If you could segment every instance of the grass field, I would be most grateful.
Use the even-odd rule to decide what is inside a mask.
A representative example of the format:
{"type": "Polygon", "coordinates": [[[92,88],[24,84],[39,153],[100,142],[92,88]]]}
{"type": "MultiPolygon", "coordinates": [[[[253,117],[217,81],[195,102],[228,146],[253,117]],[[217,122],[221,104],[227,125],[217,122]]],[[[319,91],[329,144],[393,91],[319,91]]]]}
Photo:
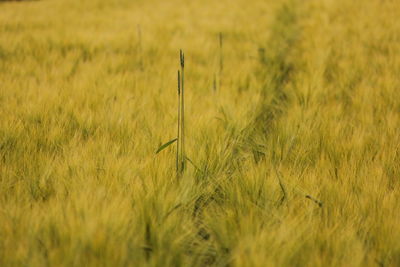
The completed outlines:
{"type": "Polygon", "coordinates": [[[43,0],[39,1],[0,1],[0,266],[400,266],[400,3],[396,0],[250,0],[221,1],[147,0],[43,0]],[[180,48],[185,52],[185,149],[188,160],[183,175],[177,175],[175,165],[176,143],[155,155],[160,145],[176,137],[178,116],[177,75],[180,48]]]}

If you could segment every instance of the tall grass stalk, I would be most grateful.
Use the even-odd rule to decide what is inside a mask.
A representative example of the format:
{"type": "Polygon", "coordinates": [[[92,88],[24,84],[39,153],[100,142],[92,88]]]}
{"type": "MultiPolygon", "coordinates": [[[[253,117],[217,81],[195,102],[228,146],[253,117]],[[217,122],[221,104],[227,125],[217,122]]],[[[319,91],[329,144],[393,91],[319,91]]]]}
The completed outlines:
{"type": "Polygon", "coordinates": [[[142,45],[142,35],[141,26],[139,23],[137,26],[137,36],[138,40],[137,49],[139,60],[139,67],[140,71],[143,71],[143,62],[142,45]]]}
{"type": "Polygon", "coordinates": [[[184,53],[180,49],[180,73],[178,70],[178,95],[179,99],[178,108],[179,108],[178,115],[178,132],[180,132],[178,135],[178,141],[177,145],[178,155],[177,155],[179,163],[178,171],[178,175],[182,174],[185,168],[185,158],[186,160],[185,151],[185,121],[184,117],[185,113],[184,92],[184,53]]]}
{"type": "Polygon", "coordinates": [[[185,169],[186,165],[186,159],[187,159],[185,151],[185,136],[184,131],[185,133],[184,122],[184,53],[180,49],[180,70],[178,70],[177,75],[178,111],[177,136],[177,137],[167,142],[160,146],[156,152],[156,154],[160,152],[169,146],[176,142],[176,168],[177,176],[180,177],[183,173],[185,169]]]}
{"type": "Polygon", "coordinates": [[[177,127],[178,125],[177,132],[177,139],[176,158],[176,167],[177,175],[180,171],[180,141],[181,123],[180,125],[181,119],[181,93],[180,86],[181,80],[180,76],[180,72],[178,69],[178,80],[177,78],[178,85],[177,83],[178,91],[178,120],[177,127]]]}
{"type": "Polygon", "coordinates": [[[219,34],[219,71],[220,75],[222,74],[223,70],[223,64],[224,66],[223,61],[223,35],[221,31],[219,34]]]}

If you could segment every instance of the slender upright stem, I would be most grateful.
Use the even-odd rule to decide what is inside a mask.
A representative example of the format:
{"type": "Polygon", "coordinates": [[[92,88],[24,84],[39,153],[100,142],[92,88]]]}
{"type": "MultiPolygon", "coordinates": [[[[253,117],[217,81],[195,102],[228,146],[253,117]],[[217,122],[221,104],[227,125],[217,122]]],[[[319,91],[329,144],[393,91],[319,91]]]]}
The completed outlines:
{"type": "Polygon", "coordinates": [[[221,31],[219,34],[219,42],[220,58],[220,63],[219,61],[220,65],[219,67],[220,74],[221,76],[223,69],[223,36],[221,31]]]}
{"type": "Polygon", "coordinates": [[[143,70],[143,63],[142,46],[142,40],[141,27],[139,23],[137,26],[138,48],[138,52],[139,60],[139,67],[142,72],[143,70]]]}
{"type": "Polygon", "coordinates": [[[184,54],[181,49],[180,51],[180,55],[181,75],[181,140],[181,172],[183,172],[185,168],[185,123],[184,114],[185,110],[184,99],[184,54]]]}
{"type": "Polygon", "coordinates": [[[186,158],[185,154],[184,125],[184,55],[181,49],[180,52],[180,65],[181,69],[178,72],[178,120],[177,139],[176,162],[176,166],[177,176],[180,177],[185,169],[185,162],[186,158]]]}
{"type": "Polygon", "coordinates": [[[179,175],[180,171],[180,140],[180,134],[181,128],[180,130],[181,112],[181,108],[180,104],[181,102],[180,97],[181,99],[180,88],[180,72],[178,69],[178,121],[177,138],[176,157],[176,170],[179,175]]]}

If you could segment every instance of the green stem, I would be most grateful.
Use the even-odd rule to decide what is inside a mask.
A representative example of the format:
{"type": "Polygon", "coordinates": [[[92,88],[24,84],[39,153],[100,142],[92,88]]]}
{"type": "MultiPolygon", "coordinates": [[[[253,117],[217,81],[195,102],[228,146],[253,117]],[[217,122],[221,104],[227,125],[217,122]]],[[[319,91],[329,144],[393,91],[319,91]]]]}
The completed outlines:
{"type": "Polygon", "coordinates": [[[177,138],[176,157],[176,170],[178,175],[180,172],[179,162],[180,160],[180,141],[181,143],[180,136],[180,126],[181,114],[180,95],[180,73],[178,69],[178,121],[177,138]]]}

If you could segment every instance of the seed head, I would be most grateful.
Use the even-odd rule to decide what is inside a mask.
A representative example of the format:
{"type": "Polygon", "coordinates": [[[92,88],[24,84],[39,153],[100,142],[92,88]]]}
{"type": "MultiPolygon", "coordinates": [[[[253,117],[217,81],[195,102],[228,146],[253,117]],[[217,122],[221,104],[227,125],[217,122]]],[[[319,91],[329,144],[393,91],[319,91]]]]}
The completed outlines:
{"type": "Polygon", "coordinates": [[[184,68],[184,52],[183,54],[182,50],[180,50],[180,63],[182,68],[184,68]]]}

